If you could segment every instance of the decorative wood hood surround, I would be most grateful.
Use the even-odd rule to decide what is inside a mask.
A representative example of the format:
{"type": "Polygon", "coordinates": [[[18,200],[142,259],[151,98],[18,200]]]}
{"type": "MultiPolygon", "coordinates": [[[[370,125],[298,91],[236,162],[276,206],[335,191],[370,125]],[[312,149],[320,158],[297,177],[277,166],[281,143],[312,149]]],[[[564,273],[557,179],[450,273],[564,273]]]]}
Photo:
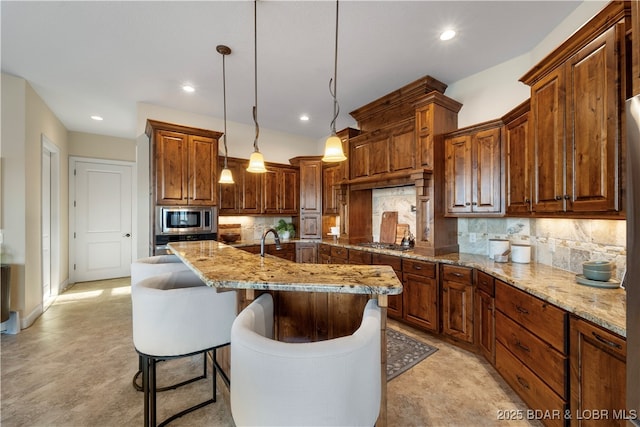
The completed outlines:
{"type": "Polygon", "coordinates": [[[349,244],[372,240],[371,189],[409,185],[416,185],[416,246],[422,248],[432,256],[458,251],[457,236],[457,220],[444,217],[445,210],[443,189],[444,175],[444,158],[443,135],[457,128],[457,113],[463,105],[444,95],[447,85],[429,76],[425,76],[350,113],[358,123],[360,133],[349,138],[349,179],[340,183],[341,202],[348,206],[342,213],[347,217],[342,231],[347,233],[349,244]]]}

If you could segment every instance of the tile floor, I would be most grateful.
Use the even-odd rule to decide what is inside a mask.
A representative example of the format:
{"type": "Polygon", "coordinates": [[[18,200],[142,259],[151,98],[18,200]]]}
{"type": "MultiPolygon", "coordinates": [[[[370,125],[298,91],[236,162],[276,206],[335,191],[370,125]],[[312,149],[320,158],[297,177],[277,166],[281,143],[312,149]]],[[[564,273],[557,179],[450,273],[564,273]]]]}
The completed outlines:
{"type": "MultiPolygon", "coordinates": [[[[131,311],[129,278],[80,283],[63,293],[32,326],[16,335],[2,335],[0,351],[1,387],[0,424],[4,427],[33,426],[133,426],[142,424],[142,394],[134,390],[131,384],[132,377],[137,368],[137,357],[131,340],[131,311]]],[[[390,320],[389,325],[439,348],[438,352],[388,383],[388,426],[505,426],[540,425],[534,422],[498,420],[498,411],[527,410],[525,406],[489,364],[480,357],[390,320]]],[[[160,419],[207,398],[212,383],[207,379],[175,391],[160,393],[158,399],[160,419]]],[[[217,402],[175,421],[173,426],[233,426],[233,420],[223,396],[217,402]]],[[[201,366],[201,358],[163,362],[159,368],[159,380],[169,381],[186,377],[201,366]]]]}

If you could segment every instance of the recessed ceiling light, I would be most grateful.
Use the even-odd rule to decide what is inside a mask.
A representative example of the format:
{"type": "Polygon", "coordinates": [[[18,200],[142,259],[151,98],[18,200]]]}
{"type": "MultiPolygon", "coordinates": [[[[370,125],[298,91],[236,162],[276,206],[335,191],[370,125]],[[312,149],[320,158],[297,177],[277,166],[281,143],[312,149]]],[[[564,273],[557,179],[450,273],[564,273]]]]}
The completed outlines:
{"type": "Polygon", "coordinates": [[[456,33],[454,30],[450,29],[443,31],[440,36],[440,40],[445,41],[450,40],[455,37],[456,33]]]}
{"type": "Polygon", "coordinates": [[[188,92],[186,93],[191,93],[195,92],[195,88],[192,85],[186,84],[185,83],[182,87],[183,91],[188,92]]]}
{"type": "Polygon", "coordinates": [[[301,120],[299,121],[309,121],[309,116],[305,114],[301,115],[299,119],[301,120]]]}
{"type": "Polygon", "coordinates": [[[96,121],[102,121],[103,119],[103,117],[96,115],[92,115],[91,118],[92,119],[96,121]]]}

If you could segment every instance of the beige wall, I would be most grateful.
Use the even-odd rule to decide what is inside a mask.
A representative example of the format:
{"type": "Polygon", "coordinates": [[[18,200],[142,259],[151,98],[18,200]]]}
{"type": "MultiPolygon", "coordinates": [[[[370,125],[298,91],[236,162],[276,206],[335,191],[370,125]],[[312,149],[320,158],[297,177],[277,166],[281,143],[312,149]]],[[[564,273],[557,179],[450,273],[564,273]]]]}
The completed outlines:
{"type": "Polygon", "coordinates": [[[65,284],[68,278],[68,138],[66,129],[27,82],[22,79],[2,74],[2,145],[3,166],[2,189],[2,224],[6,231],[3,246],[3,261],[12,264],[12,309],[19,311],[23,328],[29,326],[42,312],[41,224],[42,136],[46,136],[57,148],[59,154],[60,182],[59,214],[60,218],[59,271],[58,283],[51,283],[54,291],[65,284]]]}
{"type": "Polygon", "coordinates": [[[136,157],[135,140],[122,138],[71,131],[69,134],[69,155],[73,156],[113,160],[126,161],[135,161],[136,157]]]}

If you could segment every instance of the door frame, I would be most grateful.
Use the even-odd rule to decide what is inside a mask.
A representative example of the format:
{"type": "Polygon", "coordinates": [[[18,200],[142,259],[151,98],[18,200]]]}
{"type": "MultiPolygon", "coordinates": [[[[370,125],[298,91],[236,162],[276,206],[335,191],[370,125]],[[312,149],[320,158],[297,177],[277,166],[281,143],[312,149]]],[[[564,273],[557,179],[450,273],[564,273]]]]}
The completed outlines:
{"type": "MultiPolygon", "coordinates": [[[[42,297],[42,302],[43,312],[50,305],[61,290],[61,266],[60,262],[61,246],[61,236],[60,236],[61,224],[61,178],[60,149],[43,133],[41,135],[41,153],[49,153],[51,159],[50,180],[51,191],[50,196],[50,268],[50,296],[45,302],[43,293],[42,297]]],[[[41,267],[41,274],[44,274],[44,261],[41,257],[40,261],[41,267]]],[[[40,251],[42,254],[42,236],[40,236],[40,251]]],[[[41,204],[41,231],[43,218],[41,204]]],[[[41,293],[43,283],[40,283],[41,293]]],[[[41,163],[41,171],[43,171],[43,166],[41,163]]]]}
{"type": "Polygon", "coordinates": [[[136,162],[95,158],[71,156],[69,158],[69,273],[70,283],[75,283],[75,279],[76,275],[74,266],[76,262],[76,245],[74,236],[75,230],[75,212],[74,205],[76,198],[76,191],[75,193],[76,184],[75,177],[76,163],[80,162],[85,163],[97,163],[110,165],[129,166],[132,168],[131,191],[131,223],[132,227],[131,252],[132,263],[136,257],[137,239],[138,232],[136,219],[137,217],[137,179],[137,169],[136,162]]]}

